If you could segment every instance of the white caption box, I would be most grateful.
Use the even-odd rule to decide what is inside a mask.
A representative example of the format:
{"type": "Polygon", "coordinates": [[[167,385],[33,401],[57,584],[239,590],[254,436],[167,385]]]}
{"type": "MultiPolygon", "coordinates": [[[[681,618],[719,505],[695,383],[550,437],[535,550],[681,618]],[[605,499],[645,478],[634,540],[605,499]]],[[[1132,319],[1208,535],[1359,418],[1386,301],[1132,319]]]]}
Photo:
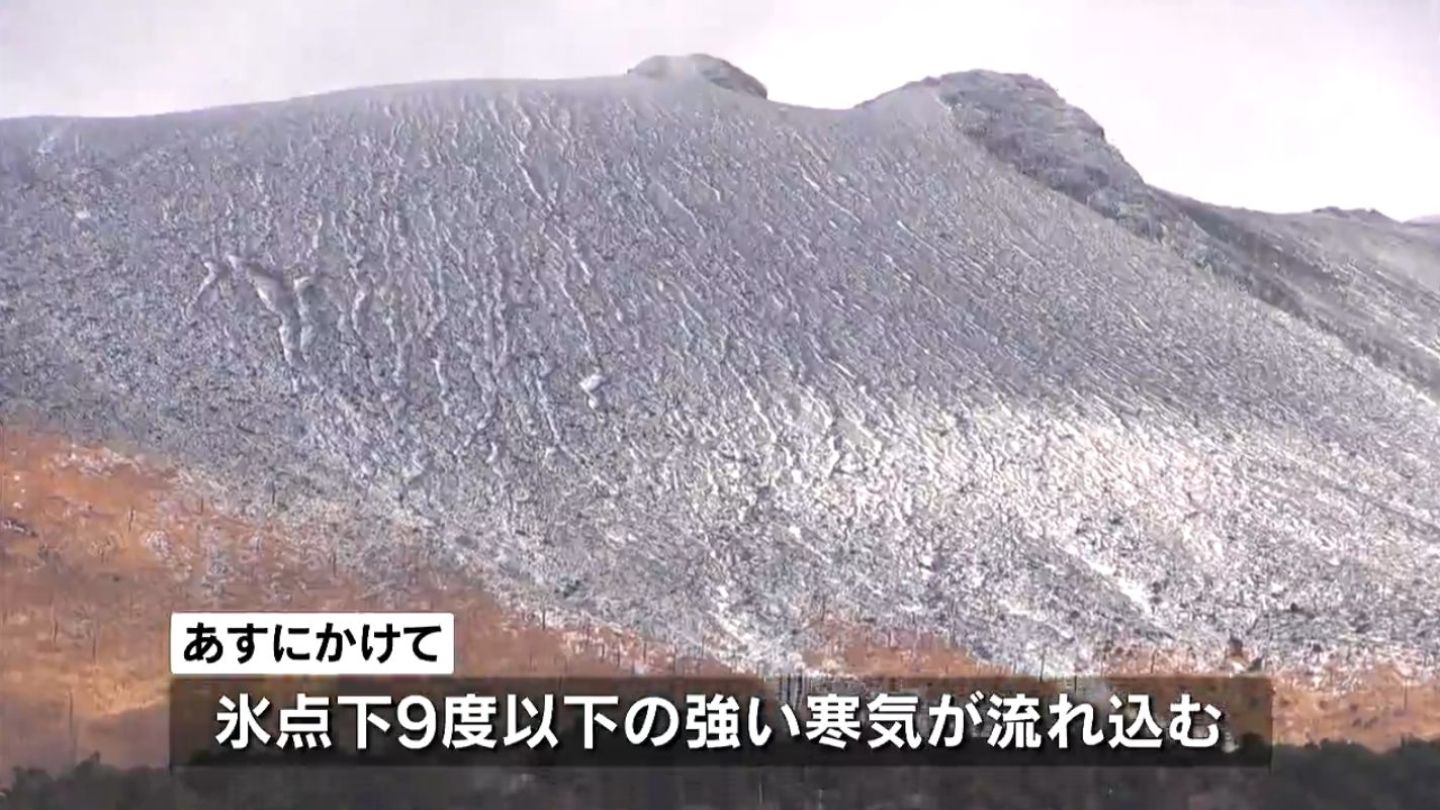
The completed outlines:
{"type": "Polygon", "coordinates": [[[170,625],[170,671],[175,675],[238,676],[300,675],[453,675],[455,658],[454,613],[271,612],[173,612],[170,625]],[[253,646],[246,657],[245,638],[253,639],[253,646]],[[280,648],[276,648],[276,630],[280,633],[280,648]]]}

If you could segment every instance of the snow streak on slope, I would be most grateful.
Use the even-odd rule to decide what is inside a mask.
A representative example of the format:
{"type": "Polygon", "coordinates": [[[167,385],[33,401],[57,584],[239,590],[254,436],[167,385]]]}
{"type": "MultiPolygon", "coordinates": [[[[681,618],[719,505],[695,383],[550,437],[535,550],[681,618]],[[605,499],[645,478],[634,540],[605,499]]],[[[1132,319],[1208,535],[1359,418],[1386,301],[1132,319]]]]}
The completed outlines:
{"type": "Polygon", "coordinates": [[[371,515],[338,550],[381,561],[389,523],[417,524],[487,585],[681,640],[706,636],[761,664],[789,661],[816,612],[951,634],[982,657],[1022,663],[1045,649],[1085,656],[1110,638],[1211,646],[1235,632],[1289,664],[1330,652],[1418,656],[1434,648],[1440,583],[1420,575],[1437,555],[1437,409],[1430,399],[1323,332],[1022,175],[966,135],[934,86],[915,85],[848,113],[791,108],[721,88],[632,77],[568,82],[470,82],[365,90],[276,104],[131,120],[31,119],[0,123],[0,414],[46,417],[74,429],[140,442],[256,493],[283,479],[288,495],[371,515]]]}

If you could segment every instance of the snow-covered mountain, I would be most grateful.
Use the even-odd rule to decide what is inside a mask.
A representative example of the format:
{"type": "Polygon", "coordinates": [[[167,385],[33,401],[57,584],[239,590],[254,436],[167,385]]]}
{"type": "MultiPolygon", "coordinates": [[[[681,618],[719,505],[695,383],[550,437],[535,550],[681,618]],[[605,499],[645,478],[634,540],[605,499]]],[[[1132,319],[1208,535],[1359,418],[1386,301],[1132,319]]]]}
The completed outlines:
{"type": "Polygon", "coordinates": [[[1101,127],[1036,79],[975,71],[918,82],[848,111],[811,110],[766,101],[763,85],[717,59],[649,60],[629,76],[567,81],[470,81],[365,89],[285,102],[125,120],[38,118],[0,122],[0,415],[154,449],[265,505],[278,485],[298,514],[324,514],[348,526],[330,540],[350,563],[384,576],[397,526],[412,527],[486,587],[682,642],[705,638],[760,666],[787,663],[816,614],[949,635],[981,657],[1017,664],[1088,657],[1109,640],[1219,650],[1232,634],[1286,667],[1367,656],[1420,662],[1439,648],[1440,468],[1440,240],[1427,228],[1322,213],[1280,216],[1217,208],[1150,187],[1105,140],[1101,127]]]}

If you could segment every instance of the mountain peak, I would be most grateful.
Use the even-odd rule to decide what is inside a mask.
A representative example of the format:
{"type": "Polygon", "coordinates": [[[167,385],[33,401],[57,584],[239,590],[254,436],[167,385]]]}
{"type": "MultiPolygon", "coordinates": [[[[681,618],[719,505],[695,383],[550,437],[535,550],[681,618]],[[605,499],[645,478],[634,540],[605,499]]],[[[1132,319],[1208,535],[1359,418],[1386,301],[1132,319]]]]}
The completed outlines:
{"type": "Polygon", "coordinates": [[[951,111],[960,130],[996,158],[1027,176],[1107,216],[1148,237],[1158,237],[1166,228],[1151,202],[1152,192],[1139,173],[1106,138],[1104,128],[1084,110],[1068,102],[1050,84],[1034,76],[983,70],[971,70],[922,79],[880,98],[918,91],[934,93],[951,111]]]}
{"type": "Polygon", "coordinates": [[[697,53],[686,55],[656,55],[646,58],[628,72],[632,75],[643,76],[654,79],[701,79],[722,88],[763,98],[768,98],[767,88],[754,77],[727,61],[710,55],[697,53]]]}
{"type": "Polygon", "coordinates": [[[1315,209],[1312,213],[1384,224],[1392,224],[1394,220],[1382,213],[1374,209],[1350,209],[1332,206],[1315,209]]]}

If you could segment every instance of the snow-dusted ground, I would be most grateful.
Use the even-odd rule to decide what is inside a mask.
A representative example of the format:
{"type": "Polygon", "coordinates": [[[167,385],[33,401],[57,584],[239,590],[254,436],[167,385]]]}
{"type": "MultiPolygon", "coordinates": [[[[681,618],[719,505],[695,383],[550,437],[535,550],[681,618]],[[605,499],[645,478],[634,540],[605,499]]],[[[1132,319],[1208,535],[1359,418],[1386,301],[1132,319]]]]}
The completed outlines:
{"type": "Polygon", "coordinates": [[[1284,666],[1312,665],[1328,657],[1421,661],[1440,649],[1440,412],[1437,408],[1440,250],[1432,229],[1314,214],[1287,218],[1215,209],[1146,187],[1085,115],[1013,76],[962,74],[907,87],[848,112],[793,108],[698,81],[633,76],[557,82],[457,82],[360,90],[281,103],[128,120],[0,120],[0,411],[162,451],[268,508],[275,487],[298,514],[327,509],[353,518],[332,540],[352,564],[385,575],[397,525],[412,527],[488,587],[679,641],[719,646],[759,666],[787,663],[815,615],[933,630],[994,661],[1086,659],[1103,642],[1145,640],[1219,652],[1231,633],[1284,666]]]}

